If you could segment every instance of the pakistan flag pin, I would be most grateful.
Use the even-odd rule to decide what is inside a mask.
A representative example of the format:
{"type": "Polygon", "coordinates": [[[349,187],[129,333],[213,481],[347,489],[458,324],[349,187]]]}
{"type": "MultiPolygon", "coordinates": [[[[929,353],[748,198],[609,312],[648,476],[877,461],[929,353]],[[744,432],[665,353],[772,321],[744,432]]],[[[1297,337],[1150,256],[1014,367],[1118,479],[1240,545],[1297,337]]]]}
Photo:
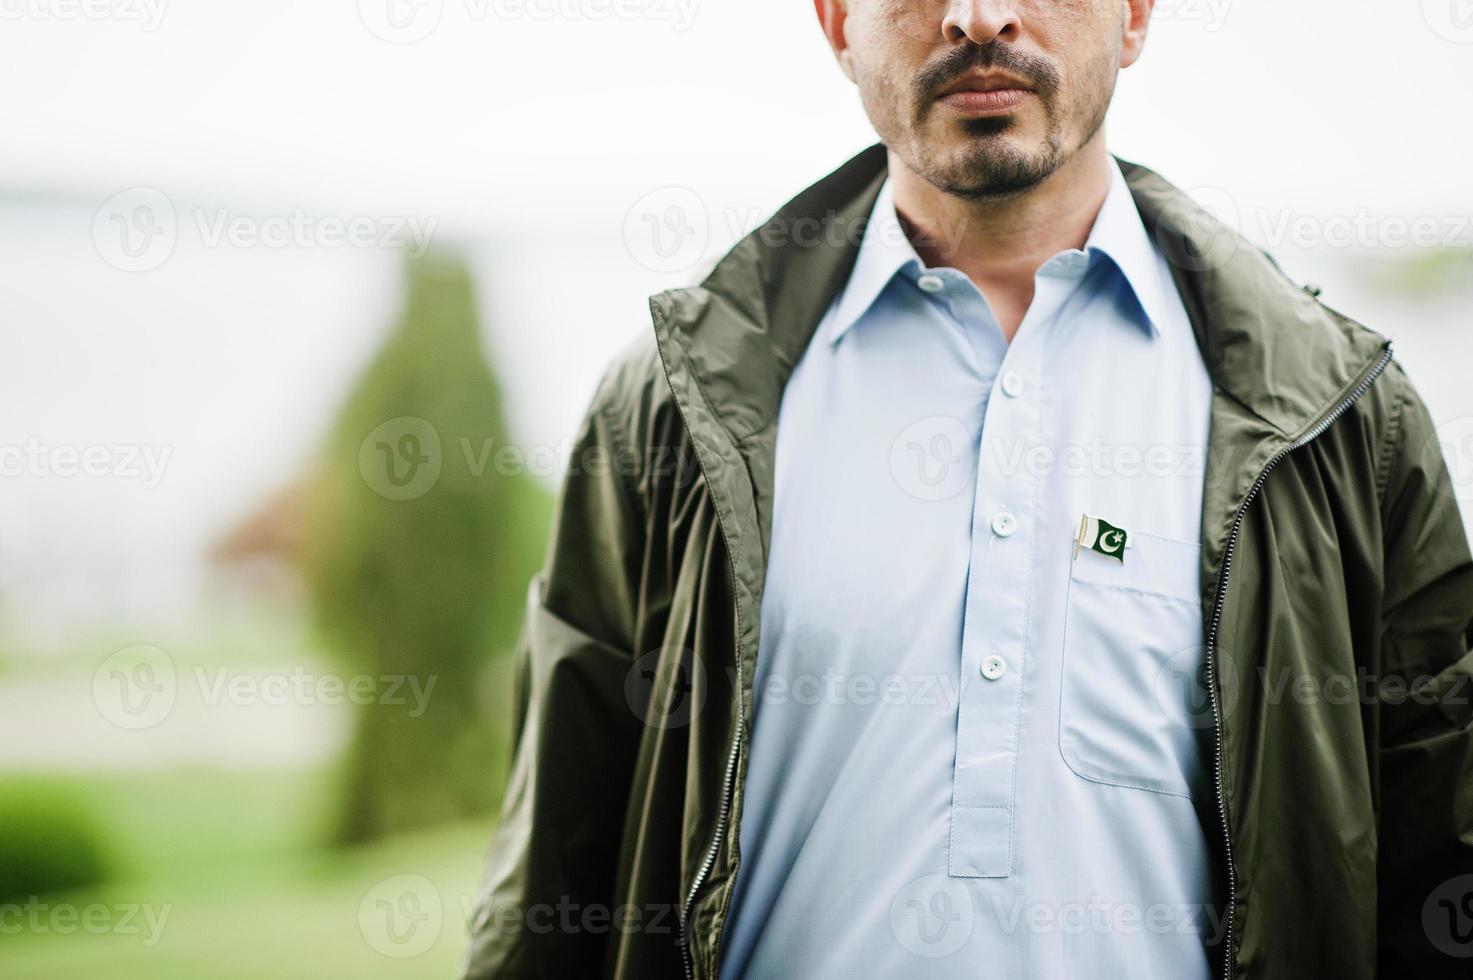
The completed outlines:
{"type": "Polygon", "coordinates": [[[1091,550],[1115,559],[1123,564],[1127,535],[1127,531],[1100,518],[1083,515],[1081,519],[1078,535],[1075,542],[1074,557],[1077,558],[1081,547],[1091,550]]]}

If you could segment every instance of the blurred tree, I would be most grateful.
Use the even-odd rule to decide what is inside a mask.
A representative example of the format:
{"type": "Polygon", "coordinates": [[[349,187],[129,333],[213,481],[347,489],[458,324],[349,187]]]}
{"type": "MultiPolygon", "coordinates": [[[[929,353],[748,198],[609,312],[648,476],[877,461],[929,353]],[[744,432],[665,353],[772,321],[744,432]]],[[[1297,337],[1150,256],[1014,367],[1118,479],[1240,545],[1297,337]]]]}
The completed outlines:
{"type": "Polygon", "coordinates": [[[408,300],[402,318],[353,391],[336,424],[324,462],[307,489],[306,573],[319,624],[349,666],[347,695],[362,704],[345,771],[347,798],[336,836],[343,842],[355,842],[494,808],[504,785],[507,735],[499,698],[485,695],[488,667],[514,646],[528,582],[539,564],[551,514],[551,496],[528,472],[505,435],[500,393],[481,345],[470,274],[458,259],[434,254],[408,263],[408,300]]]}
{"type": "Polygon", "coordinates": [[[23,901],[32,896],[44,896],[98,884],[108,876],[111,860],[98,822],[86,803],[60,781],[37,778],[8,779],[0,795],[0,902],[23,901]]]}
{"type": "Polygon", "coordinates": [[[1363,260],[1368,269],[1372,283],[1382,291],[1398,296],[1412,297],[1422,300],[1467,291],[1473,282],[1473,248],[1445,246],[1436,248],[1414,250],[1388,258],[1382,255],[1363,260]]]}

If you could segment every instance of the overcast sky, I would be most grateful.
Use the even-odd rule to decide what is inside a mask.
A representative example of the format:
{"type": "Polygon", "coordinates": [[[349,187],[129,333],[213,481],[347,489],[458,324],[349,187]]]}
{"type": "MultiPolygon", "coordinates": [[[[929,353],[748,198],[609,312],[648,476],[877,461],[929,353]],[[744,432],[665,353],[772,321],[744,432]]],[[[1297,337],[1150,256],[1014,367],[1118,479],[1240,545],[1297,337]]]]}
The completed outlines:
{"type": "MultiPolygon", "coordinates": [[[[143,183],[177,192],[326,204],[345,199],[467,216],[617,209],[638,189],[679,181],[711,194],[781,196],[872,138],[851,88],[833,65],[807,0],[7,0],[0,0],[0,188],[97,191],[143,183]]],[[[1172,0],[1160,3],[1144,61],[1124,76],[1111,131],[1116,151],[1149,163],[1184,185],[1228,186],[1235,192],[1332,208],[1351,198],[1402,207],[1469,207],[1473,131],[1466,108],[1473,77],[1473,4],[1466,0],[1172,0]]]]}

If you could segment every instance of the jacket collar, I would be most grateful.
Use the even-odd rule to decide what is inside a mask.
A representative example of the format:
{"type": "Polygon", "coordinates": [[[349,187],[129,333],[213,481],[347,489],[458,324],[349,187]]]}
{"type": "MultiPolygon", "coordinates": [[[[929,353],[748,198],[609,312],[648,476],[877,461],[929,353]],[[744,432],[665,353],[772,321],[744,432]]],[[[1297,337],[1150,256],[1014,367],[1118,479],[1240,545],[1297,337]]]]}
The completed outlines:
{"type": "Polygon", "coordinates": [[[1157,174],[1140,165],[1121,163],[1145,223],[1172,267],[1177,287],[1187,305],[1202,356],[1215,385],[1250,413],[1291,439],[1302,434],[1349,390],[1386,346],[1386,339],[1325,306],[1285,276],[1270,256],[1222,223],[1157,174]]]}
{"type": "MultiPolygon", "coordinates": [[[[782,391],[828,305],[848,279],[886,173],[886,148],[875,144],[797,196],[734,247],[699,286],[662,292],[650,300],[656,335],[671,387],[694,441],[728,535],[739,586],[760,598],[771,525],[775,429],[782,391]]],[[[1272,454],[1304,433],[1344,397],[1379,357],[1386,340],[1328,309],[1288,280],[1269,258],[1149,169],[1122,161],[1121,168],[1144,225],[1170,263],[1215,390],[1204,515],[1204,562],[1216,561],[1227,531],[1217,526],[1272,454]]]]}

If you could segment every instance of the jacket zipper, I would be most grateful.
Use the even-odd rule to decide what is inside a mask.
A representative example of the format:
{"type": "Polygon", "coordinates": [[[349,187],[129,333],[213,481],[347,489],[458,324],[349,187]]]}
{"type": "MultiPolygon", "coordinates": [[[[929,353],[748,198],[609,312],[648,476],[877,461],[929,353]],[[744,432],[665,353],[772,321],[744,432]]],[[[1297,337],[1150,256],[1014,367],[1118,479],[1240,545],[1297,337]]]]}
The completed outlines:
{"type": "MultiPolygon", "coordinates": [[[[677,944],[680,948],[686,980],[694,980],[694,965],[690,945],[690,916],[698,892],[713,867],[726,833],[730,815],[736,768],[745,728],[745,696],[740,643],[741,625],[740,605],[733,596],[733,642],[738,710],[734,734],[723,777],[722,794],[715,833],[689,890],[678,910],[678,930],[677,944]]],[[[731,541],[718,507],[716,513],[718,527],[727,550],[734,588],[737,580],[737,571],[731,541]]],[[[683,426],[694,448],[699,447],[679,399],[675,398],[675,404],[683,426]]],[[[664,318],[653,297],[650,304],[652,316],[658,328],[664,326],[664,318]]],[[[668,385],[674,390],[662,345],[656,345],[668,385]]],[[[712,485],[698,450],[697,461],[709,491],[712,485]]]]}
{"type": "Polygon", "coordinates": [[[1227,868],[1228,898],[1225,919],[1223,980],[1231,980],[1233,973],[1233,919],[1236,897],[1236,880],[1223,780],[1222,714],[1217,692],[1217,672],[1216,643],[1236,542],[1248,508],[1277,464],[1290,453],[1312,442],[1322,434],[1369,389],[1391,360],[1392,352],[1388,342],[1380,356],[1351,391],[1303,435],[1271,457],[1245,496],[1236,513],[1225,545],[1222,572],[1220,576],[1207,638],[1206,659],[1209,678],[1208,688],[1214,721],[1214,782],[1223,836],[1227,868]]]}
{"type": "MultiPolygon", "coordinates": [[[[731,788],[744,726],[744,716],[739,716],[736,734],[728,758],[716,833],[682,906],[680,917],[680,942],[687,980],[693,980],[693,959],[689,946],[689,917],[698,891],[713,865],[726,831],[731,803],[731,788]]],[[[744,712],[744,698],[740,696],[741,670],[738,656],[739,711],[744,712]]]]}

